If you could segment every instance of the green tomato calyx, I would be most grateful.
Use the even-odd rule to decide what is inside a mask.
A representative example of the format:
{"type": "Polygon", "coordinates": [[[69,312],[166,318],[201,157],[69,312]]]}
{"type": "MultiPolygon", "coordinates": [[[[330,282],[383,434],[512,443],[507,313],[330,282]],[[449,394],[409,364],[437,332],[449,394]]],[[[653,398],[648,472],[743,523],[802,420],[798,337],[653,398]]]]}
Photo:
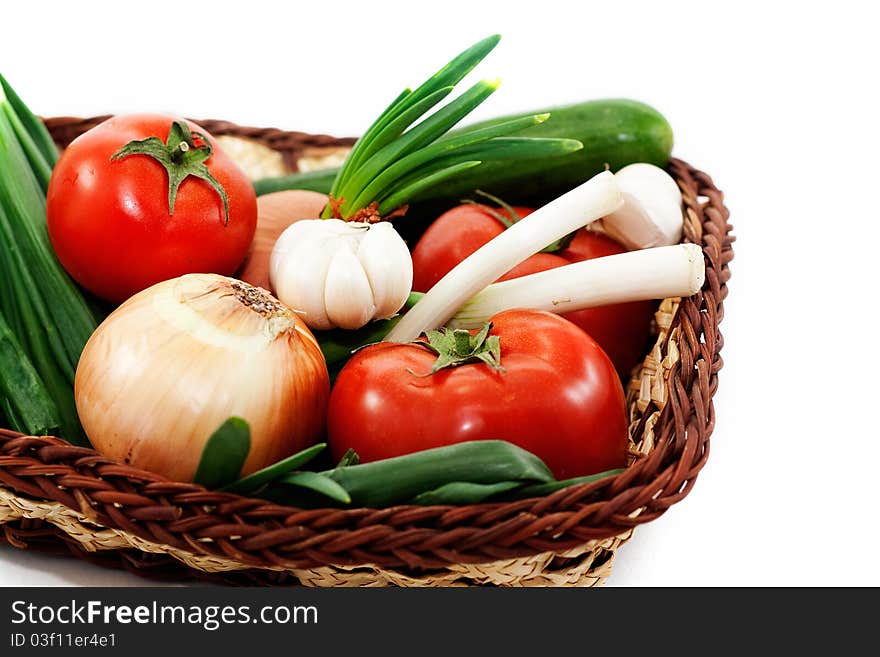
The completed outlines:
{"type": "Polygon", "coordinates": [[[111,157],[111,162],[119,161],[134,155],[145,155],[153,158],[166,169],[168,176],[168,194],[169,214],[173,215],[177,194],[181,184],[189,175],[206,181],[220,197],[223,203],[225,220],[224,225],[229,225],[229,207],[227,193],[210,172],[206,164],[214,149],[205,136],[198,132],[192,132],[186,122],[174,120],[165,143],[155,136],[140,140],[134,140],[126,144],[111,157]]]}
{"type": "Polygon", "coordinates": [[[428,343],[418,343],[437,354],[437,358],[427,376],[434,374],[442,369],[475,362],[482,362],[495,371],[503,373],[504,369],[501,365],[501,348],[499,335],[488,335],[494,325],[490,322],[485,324],[477,334],[473,335],[467,330],[463,329],[450,330],[446,328],[426,332],[428,343]]]}

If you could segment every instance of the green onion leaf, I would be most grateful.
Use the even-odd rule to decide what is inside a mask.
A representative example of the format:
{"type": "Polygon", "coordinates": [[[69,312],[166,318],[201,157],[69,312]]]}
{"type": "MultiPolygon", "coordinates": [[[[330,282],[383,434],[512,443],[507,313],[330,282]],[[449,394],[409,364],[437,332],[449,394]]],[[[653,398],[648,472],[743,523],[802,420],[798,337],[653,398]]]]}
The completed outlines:
{"type": "MultiPolygon", "coordinates": [[[[413,93],[408,87],[385,109],[349,152],[340,169],[334,172],[334,177],[329,194],[335,197],[342,182],[347,178],[348,172],[358,165],[368,144],[372,141],[373,137],[387,124],[389,117],[395,114],[397,107],[408,97],[413,93]]],[[[324,192],[324,189],[314,191],[324,192]]]]}
{"type": "MultiPolygon", "coordinates": [[[[405,133],[398,139],[386,145],[366,161],[351,177],[339,192],[341,198],[352,200],[358,196],[361,189],[389,166],[402,157],[432,142],[449,130],[493,93],[500,83],[496,81],[480,81],[457,98],[405,133]]],[[[343,217],[361,208],[354,208],[350,200],[342,205],[343,217]]]]}
{"type": "Polygon", "coordinates": [[[25,350],[60,415],[61,435],[71,443],[79,445],[88,445],[76,412],[73,390],[74,371],[59,335],[54,320],[43,299],[42,293],[29,269],[20,243],[15,240],[16,233],[11,219],[4,210],[4,203],[0,197],[0,259],[4,260],[3,273],[9,273],[8,286],[9,296],[4,295],[3,305],[5,317],[14,313],[18,341],[25,350]]]}
{"type": "Polygon", "coordinates": [[[39,149],[44,159],[51,168],[56,164],[59,156],[58,150],[43,122],[35,115],[29,109],[4,77],[0,74],[0,103],[4,96],[33,141],[39,149]]]}
{"type": "Polygon", "coordinates": [[[74,371],[83,347],[97,325],[94,317],[83,296],[58,262],[50,243],[46,226],[45,199],[12,127],[6,118],[6,111],[0,113],[0,177],[5,181],[0,187],[0,203],[6,212],[11,232],[10,245],[19,253],[34,281],[39,281],[39,287],[33,286],[28,292],[43,299],[47,308],[51,308],[51,319],[42,318],[47,329],[55,327],[57,339],[63,347],[54,354],[72,384],[74,371]]]}
{"type": "Polygon", "coordinates": [[[500,35],[493,35],[483,39],[460,53],[414,91],[407,89],[398,96],[395,100],[376,120],[357,142],[348,156],[332,186],[331,193],[335,198],[340,198],[342,189],[352,172],[380,148],[374,142],[377,136],[387,131],[389,124],[399,118],[401,114],[407,111],[413,106],[445,87],[454,87],[493,50],[500,40],[500,35]]]}
{"type": "Polygon", "coordinates": [[[326,443],[319,443],[286,458],[241,479],[219,489],[225,492],[229,492],[244,495],[252,494],[269,483],[307,464],[326,448],[326,443]]]}
{"type": "Polygon", "coordinates": [[[379,203],[378,213],[384,215],[405,204],[407,200],[415,197],[422,191],[456,176],[465,171],[481,164],[481,161],[466,161],[452,165],[410,181],[406,180],[399,186],[391,190],[388,196],[379,203]]]}
{"type": "Polygon", "coordinates": [[[298,471],[285,476],[278,480],[277,483],[305,488],[311,490],[342,504],[351,504],[351,498],[347,491],[338,483],[329,477],[319,473],[308,471],[298,471]]]}
{"type": "Polygon", "coordinates": [[[411,504],[422,505],[460,505],[480,503],[492,496],[519,488],[524,484],[520,481],[507,481],[490,484],[483,484],[468,482],[452,482],[432,490],[419,494],[411,500],[411,504]]]}
{"type": "Polygon", "coordinates": [[[238,417],[230,417],[210,436],[204,448],[198,468],[193,481],[198,484],[210,489],[218,488],[236,480],[239,476],[250,451],[251,444],[249,427],[246,421],[238,417]]]}
{"type": "Polygon", "coordinates": [[[23,124],[20,118],[9,103],[3,103],[0,109],[5,115],[17,138],[19,143],[42,190],[43,195],[47,192],[52,171],[52,164],[45,157],[32,137],[23,124]]]}
{"type": "MultiPolygon", "coordinates": [[[[452,154],[458,154],[457,149],[481,143],[506,134],[539,124],[548,118],[549,113],[516,119],[451,138],[443,138],[400,159],[389,166],[369,183],[354,201],[354,207],[362,207],[379,198],[380,194],[397,180],[423,165],[452,154]]],[[[470,159],[481,159],[478,152],[476,157],[470,159]]],[[[470,158],[462,156],[462,160],[470,158]]]]}
{"type": "Polygon", "coordinates": [[[48,435],[59,429],[61,423],[57,409],[39,376],[9,326],[0,313],[0,395],[3,399],[5,412],[14,430],[31,435],[48,435]]]}
{"type": "Polygon", "coordinates": [[[336,481],[347,491],[355,505],[381,508],[394,504],[406,502],[423,493],[453,482],[467,482],[481,484],[494,484],[512,481],[535,482],[553,482],[552,473],[538,457],[510,443],[494,440],[476,440],[422,451],[402,456],[330,470],[322,473],[336,481]]]}
{"type": "Polygon", "coordinates": [[[518,489],[515,493],[516,499],[523,499],[531,497],[541,497],[557,491],[566,488],[580,484],[589,483],[608,477],[622,473],[624,469],[615,469],[590,475],[563,480],[528,485],[518,489]]]}

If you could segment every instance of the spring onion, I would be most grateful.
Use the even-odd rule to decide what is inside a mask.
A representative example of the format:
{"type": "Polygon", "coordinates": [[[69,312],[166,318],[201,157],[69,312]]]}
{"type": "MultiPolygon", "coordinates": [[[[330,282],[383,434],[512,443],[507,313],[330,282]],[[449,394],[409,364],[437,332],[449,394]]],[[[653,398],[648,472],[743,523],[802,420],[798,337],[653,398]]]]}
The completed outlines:
{"type": "Polygon", "coordinates": [[[483,161],[543,158],[565,155],[583,148],[581,142],[570,139],[513,137],[509,136],[547,120],[547,113],[515,118],[453,137],[446,134],[498,88],[499,80],[484,80],[476,83],[458,97],[417,123],[419,119],[444,100],[454,88],[499,43],[500,37],[493,34],[462,52],[415,90],[406,89],[387,107],[354,145],[334,180],[330,190],[331,202],[325,209],[321,217],[349,219],[370,208],[370,215],[386,216],[431,187],[458,177],[469,169],[479,166],[483,161]]]}
{"type": "Polygon", "coordinates": [[[385,338],[390,342],[412,342],[424,332],[441,326],[450,319],[468,299],[528,257],[544,249],[547,245],[580,228],[618,209],[623,201],[613,174],[607,171],[601,173],[519,221],[457,265],[429,291],[397,324],[385,338]]]}
{"type": "MultiPolygon", "coordinates": [[[[51,247],[46,227],[45,194],[52,168],[57,159],[57,151],[45,127],[27,108],[5,79],[0,76],[0,179],[3,183],[0,187],[0,273],[3,279],[0,309],[12,333],[37,374],[39,382],[54,405],[60,421],[60,434],[71,442],[83,444],[85,439],[75,411],[73,396],[74,372],[84,345],[96,326],[95,318],[85,299],[59,264],[51,247]]],[[[8,392],[0,401],[19,426],[40,426],[46,419],[16,417],[8,392]]]]}
{"type": "Polygon", "coordinates": [[[634,251],[587,260],[490,285],[474,296],[459,309],[447,325],[451,328],[478,328],[499,312],[515,308],[529,308],[562,314],[582,309],[625,302],[693,295],[702,287],[705,274],[704,260],[700,247],[694,244],[681,244],[634,251]]]}
{"type": "Polygon", "coordinates": [[[0,404],[12,429],[20,432],[35,435],[48,434],[58,429],[60,424],[57,410],[40,378],[17,339],[0,313],[0,404]]]}

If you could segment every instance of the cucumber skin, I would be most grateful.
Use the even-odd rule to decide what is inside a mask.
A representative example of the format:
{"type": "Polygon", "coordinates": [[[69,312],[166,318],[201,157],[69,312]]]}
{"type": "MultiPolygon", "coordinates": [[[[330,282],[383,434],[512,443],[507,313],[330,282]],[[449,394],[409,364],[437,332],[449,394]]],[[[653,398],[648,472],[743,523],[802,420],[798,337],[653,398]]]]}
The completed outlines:
{"type": "MultiPolygon", "coordinates": [[[[627,99],[602,99],[558,107],[545,108],[517,115],[495,118],[452,131],[450,135],[459,134],[521,116],[550,112],[548,121],[518,132],[517,136],[570,138],[580,140],[584,145],[583,150],[554,158],[516,161],[485,162],[460,177],[427,190],[413,201],[422,204],[455,204],[478,189],[489,192],[511,202],[543,203],[562,194],[607,168],[614,171],[634,162],[646,162],[665,167],[672,151],[673,137],[671,126],[657,110],[643,103],[627,99]]],[[[258,181],[254,185],[258,195],[285,189],[304,189],[328,193],[337,169],[324,170],[258,181]]]]}
{"type": "MultiPolygon", "coordinates": [[[[591,101],[560,107],[540,109],[527,114],[550,113],[550,118],[543,123],[521,131],[518,136],[543,137],[562,137],[580,140],[585,145],[582,150],[566,155],[548,159],[511,162],[485,162],[461,179],[428,190],[418,201],[459,200],[477,188],[512,201],[546,202],[573,188],[607,168],[614,172],[627,165],[637,162],[645,162],[665,167],[672,151],[673,137],[671,126],[657,110],[641,102],[625,99],[608,99],[591,101]]],[[[497,119],[468,126],[465,130],[483,127],[497,119]]]]}
{"type": "Polygon", "coordinates": [[[328,194],[339,169],[335,168],[331,168],[307,172],[290,174],[285,176],[261,179],[253,182],[253,186],[257,196],[285,190],[305,190],[328,194]]]}

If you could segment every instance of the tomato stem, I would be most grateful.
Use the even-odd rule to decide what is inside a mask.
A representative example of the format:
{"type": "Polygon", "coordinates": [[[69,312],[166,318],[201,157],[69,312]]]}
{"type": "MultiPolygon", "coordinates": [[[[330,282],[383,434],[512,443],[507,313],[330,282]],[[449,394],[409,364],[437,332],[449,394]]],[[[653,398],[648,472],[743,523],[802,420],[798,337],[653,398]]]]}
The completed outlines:
{"type": "Polygon", "coordinates": [[[229,225],[229,207],[227,194],[222,186],[209,171],[206,162],[212,155],[213,149],[206,137],[200,133],[191,131],[186,122],[174,120],[165,143],[155,136],[140,140],[133,140],[122,147],[110,158],[111,162],[120,161],[134,155],[145,155],[153,158],[165,168],[168,175],[168,194],[169,214],[173,216],[177,193],[182,182],[190,176],[206,181],[220,197],[223,203],[225,220],[223,225],[229,225]],[[203,142],[196,146],[195,139],[203,142]]]}
{"type": "Polygon", "coordinates": [[[442,369],[475,362],[482,362],[495,371],[504,373],[504,369],[501,365],[501,349],[499,336],[489,334],[493,326],[490,322],[485,324],[476,335],[472,335],[469,330],[461,329],[451,330],[444,328],[427,332],[428,343],[419,343],[439,356],[433,364],[430,372],[424,375],[420,375],[410,372],[416,376],[431,376],[442,369]]]}

